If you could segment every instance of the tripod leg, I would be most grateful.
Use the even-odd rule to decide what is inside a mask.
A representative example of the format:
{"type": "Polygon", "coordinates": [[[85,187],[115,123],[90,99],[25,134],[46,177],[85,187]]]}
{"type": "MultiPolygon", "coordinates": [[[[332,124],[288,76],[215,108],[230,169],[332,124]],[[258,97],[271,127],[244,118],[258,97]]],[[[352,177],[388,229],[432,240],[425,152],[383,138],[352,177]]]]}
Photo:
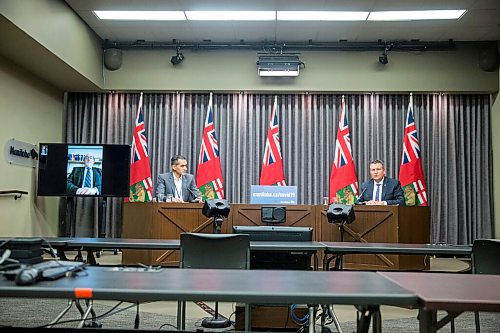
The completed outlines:
{"type": "Polygon", "coordinates": [[[328,310],[332,317],[332,319],[338,333],[342,333],[342,329],[341,328],[340,323],[334,311],[333,306],[334,305],[330,305],[332,304],[328,305],[328,310]]]}
{"type": "Polygon", "coordinates": [[[308,333],[314,333],[315,329],[315,309],[316,305],[308,305],[309,309],[309,326],[308,333]]]}

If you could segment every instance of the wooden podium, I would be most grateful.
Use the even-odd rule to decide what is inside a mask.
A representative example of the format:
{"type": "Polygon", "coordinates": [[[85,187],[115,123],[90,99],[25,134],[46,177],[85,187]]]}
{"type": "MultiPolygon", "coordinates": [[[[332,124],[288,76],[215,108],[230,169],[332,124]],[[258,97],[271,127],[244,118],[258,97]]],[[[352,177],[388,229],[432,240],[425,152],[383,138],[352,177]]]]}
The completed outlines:
{"type": "MultiPolygon", "coordinates": [[[[160,239],[179,239],[182,232],[189,232],[212,233],[213,227],[213,219],[203,216],[201,212],[204,204],[196,203],[124,203],[123,220],[123,227],[122,238],[129,238],[160,239]]],[[[123,250],[122,260],[122,264],[133,264],[142,263],[148,265],[179,266],[179,255],[178,251],[147,250],[123,250]]],[[[227,225],[223,225],[222,230],[223,234],[229,232],[227,225]]]]}
{"type": "MultiPolygon", "coordinates": [[[[354,205],[355,218],[354,222],[345,226],[344,241],[349,242],[378,243],[398,243],[421,244],[429,243],[430,233],[430,207],[382,206],[354,205]]],[[[429,257],[421,255],[407,255],[357,254],[355,255],[344,255],[343,260],[343,267],[349,269],[386,270],[423,270],[429,268],[429,257]]],[[[318,210],[316,215],[318,219],[317,225],[323,241],[340,241],[340,234],[338,225],[329,223],[326,214],[328,206],[317,206],[318,210]]]]}

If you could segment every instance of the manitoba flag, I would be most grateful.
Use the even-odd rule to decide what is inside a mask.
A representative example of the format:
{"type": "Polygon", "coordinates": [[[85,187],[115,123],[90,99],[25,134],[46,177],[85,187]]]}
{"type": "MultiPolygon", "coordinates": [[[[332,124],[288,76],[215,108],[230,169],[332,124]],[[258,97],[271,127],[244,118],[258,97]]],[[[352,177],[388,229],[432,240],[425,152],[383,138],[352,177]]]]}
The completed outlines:
{"type": "Polygon", "coordinates": [[[223,179],[220,161],[218,144],[214,126],[212,102],[212,93],[210,93],[210,98],[207,110],[207,114],[205,120],[200,152],[196,177],[196,182],[202,195],[203,200],[216,198],[223,199],[224,197],[224,192],[223,179]]]}
{"type": "Polygon", "coordinates": [[[273,185],[286,186],[283,168],[283,162],[281,152],[279,137],[279,128],[277,108],[277,96],[275,96],[274,103],[270,119],[264,153],[263,163],[260,178],[260,185],[273,185]]]}
{"type": "Polygon", "coordinates": [[[144,119],[142,113],[142,105],[143,95],[141,92],[137,113],[134,132],[132,141],[131,156],[130,181],[130,189],[129,202],[147,202],[152,201],[153,197],[152,192],[152,188],[151,171],[147,148],[147,140],[145,130],[144,119]]]}
{"type": "Polygon", "coordinates": [[[410,98],[406,121],[403,142],[403,149],[402,158],[399,176],[399,180],[403,189],[405,198],[405,202],[407,206],[416,206],[414,205],[424,206],[428,206],[427,195],[427,191],[422,167],[420,147],[413,114],[413,109],[412,94],[410,94],[410,98]]]}
{"type": "Polygon", "coordinates": [[[348,204],[353,204],[357,202],[358,188],[358,182],[356,174],[354,162],[352,156],[352,152],[350,140],[350,135],[345,108],[345,103],[344,96],[342,96],[341,109],[334,156],[330,178],[329,203],[334,202],[348,204]]]}

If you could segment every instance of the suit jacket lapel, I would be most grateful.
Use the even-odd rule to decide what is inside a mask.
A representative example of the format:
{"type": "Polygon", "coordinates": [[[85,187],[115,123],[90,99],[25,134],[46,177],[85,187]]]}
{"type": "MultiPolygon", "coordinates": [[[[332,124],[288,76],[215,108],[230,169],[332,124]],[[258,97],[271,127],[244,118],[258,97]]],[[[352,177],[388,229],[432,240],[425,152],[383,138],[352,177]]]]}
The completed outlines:
{"type": "Polygon", "coordinates": [[[183,196],[183,200],[188,198],[184,198],[183,193],[186,193],[187,192],[188,180],[186,176],[183,176],[182,179],[182,191],[181,195],[183,196]]]}
{"type": "Polygon", "coordinates": [[[384,201],[389,188],[389,183],[388,179],[385,179],[384,177],[384,182],[382,187],[383,187],[382,189],[381,200],[384,201]]]}
{"type": "Polygon", "coordinates": [[[167,188],[167,193],[170,193],[175,194],[175,188],[174,177],[172,172],[170,172],[166,174],[167,182],[167,186],[170,188],[167,188]]]}
{"type": "Polygon", "coordinates": [[[76,172],[76,178],[75,176],[76,183],[75,185],[79,186],[77,187],[82,187],[83,185],[84,173],[85,169],[83,168],[79,169],[77,169],[77,171],[79,170],[82,172],[76,172]]]}
{"type": "Polygon", "coordinates": [[[368,184],[366,192],[366,197],[367,195],[368,199],[367,201],[369,201],[373,199],[373,197],[374,181],[375,180],[371,179],[368,184]]]}

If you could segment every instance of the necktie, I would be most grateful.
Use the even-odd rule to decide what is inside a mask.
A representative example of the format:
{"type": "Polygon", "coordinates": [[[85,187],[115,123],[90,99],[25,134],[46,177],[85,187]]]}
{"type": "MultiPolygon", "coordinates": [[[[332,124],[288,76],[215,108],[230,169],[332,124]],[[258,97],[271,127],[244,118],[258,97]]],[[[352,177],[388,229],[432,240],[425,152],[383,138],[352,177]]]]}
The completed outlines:
{"type": "Polygon", "coordinates": [[[375,199],[376,201],[380,201],[381,200],[380,196],[381,198],[380,187],[381,189],[381,185],[380,183],[375,185],[377,186],[377,187],[375,195],[375,199]]]}
{"type": "Polygon", "coordinates": [[[87,167],[86,169],[86,173],[83,186],[84,187],[90,188],[91,186],[91,172],[90,168],[87,167]]]}

